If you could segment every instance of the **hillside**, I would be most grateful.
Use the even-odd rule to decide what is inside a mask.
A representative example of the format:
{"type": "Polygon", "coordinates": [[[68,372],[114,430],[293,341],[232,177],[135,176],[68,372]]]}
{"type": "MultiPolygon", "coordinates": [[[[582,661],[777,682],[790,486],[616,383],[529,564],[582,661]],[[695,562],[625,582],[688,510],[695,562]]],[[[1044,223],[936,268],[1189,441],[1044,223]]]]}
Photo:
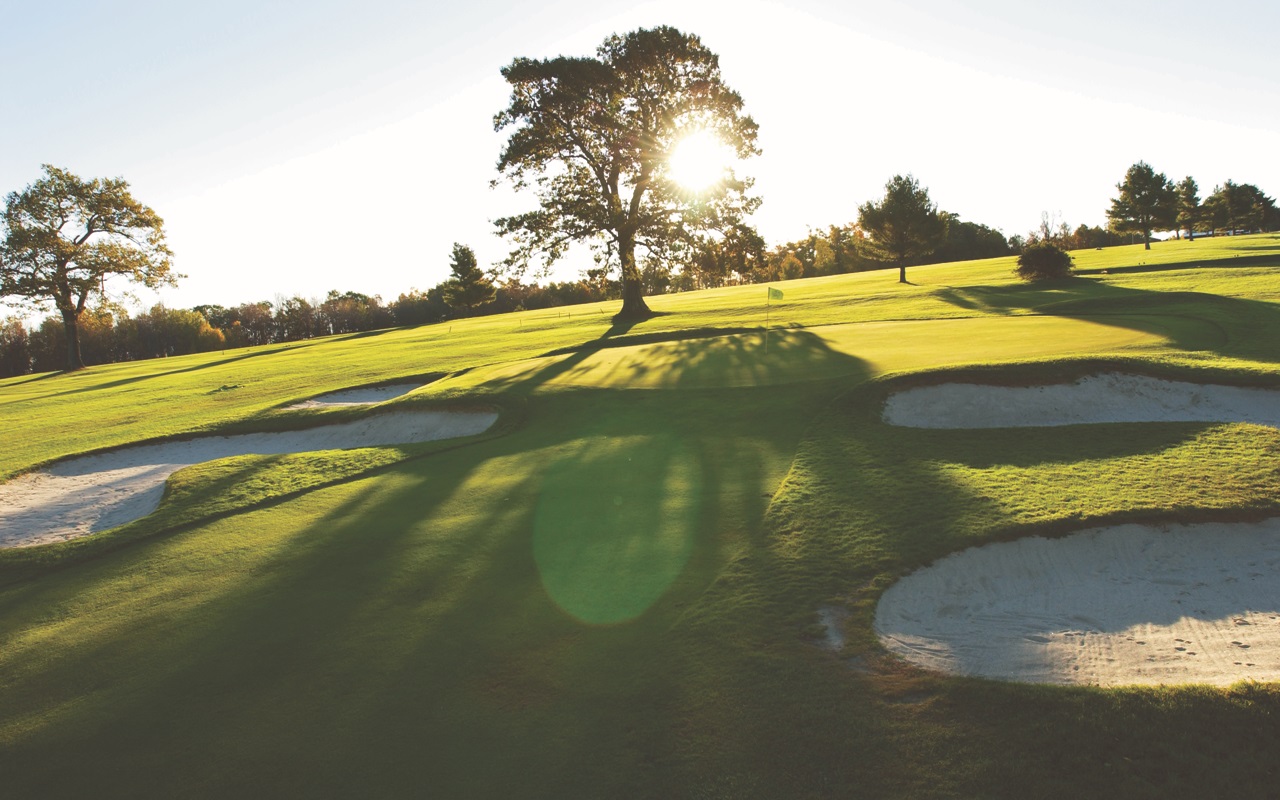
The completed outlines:
{"type": "Polygon", "coordinates": [[[892,392],[949,380],[1036,386],[1112,371],[1202,383],[1280,388],[1280,235],[1166,242],[1075,253],[1077,277],[1043,286],[1016,282],[1011,258],[911,268],[909,286],[888,270],[786,282],[767,310],[763,285],[648,298],[658,316],[633,326],[612,326],[610,302],[0,381],[1,475],[10,479],[63,458],[139,443],[300,429],[392,411],[496,409],[499,422],[482,435],[413,444],[226,458],[176,472],[156,513],[106,532],[57,544],[0,551],[0,771],[16,796],[435,795],[445,797],[1144,797],[1266,796],[1274,788],[1280,694],[1272,683],[1111,688],[1044,686],[929,673],[885,653],[872,628],[876,602],[898,578],[966,546],[1116,523],[1256,519],[1280,513],[1277,428],[1223,421],[928,430],[886,425],[880,411],[892,392]],[[374,407],[287,408],[328,391],[410,381],[422,388],[374,407]]]}

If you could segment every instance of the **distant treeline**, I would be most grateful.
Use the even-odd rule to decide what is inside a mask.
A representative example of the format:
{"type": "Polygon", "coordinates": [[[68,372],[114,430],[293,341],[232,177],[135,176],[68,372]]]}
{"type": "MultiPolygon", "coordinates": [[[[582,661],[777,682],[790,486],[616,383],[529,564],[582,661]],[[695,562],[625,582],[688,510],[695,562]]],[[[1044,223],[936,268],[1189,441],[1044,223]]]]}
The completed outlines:
{"type": "MultiPolygon", "coordinates": [[[[292,297],[232,306],[204,305],[189,309],[171,309],[159,304],[135,317],[116,305],[85,311],[80,320],[80,345],[86,365],[139,360],[303,340],[323,336],[437,322],[459,317],[465,312],[448,307],[443,283],[427,291],[412,290],[385,304],[378,295],[331,291],[323,301],[292,297]]],[[[66,330],[61,317],[53,314],[29,331],[18,317],[0,321],[0,378],[66,368],[66,330]]],[[[468,316],[576,304],[617,298],[617,285],[584,281],[529,285],[513,281],[498,286],[493,301],[469,312],[468,316]]]]}
{"type": "MultiPolygon", "coordinates": [[[[331,291],[323,301],[295,296],[234,306],[204,305],[184,310],[156,306],[132,318],[121,306],[107,306],[85,311],[80,320],[80,347],[85,364],[121,362],[304,340],[313,337],[440,322],[452,319],[615,299],[620,296],[620,284],[599,270],[589,270],[583,280],[539,286],[511,280],[496,286],[491,300],[470,308],[450,307],[450,280],[425,291],[414,289],[385,304],[379,296],[331,291]]],[[[647,295],[883,269],[888,265],[870,257],[865,234],[855,223],[812,230],[806,238],[769,247],[751,227],[742,226],[694,249],[683,264],[649,263],[642,270],[647,295]]],[[[1135,236],[1085,224],[1075,228],[1045,213],[1037,230],[1007,237],[1000,231],[942,211],[949,224],[944,245],[915,264],[941,263],[1013,255],[1038,242],[1049,241],[1064,249],[1091,249],[1134,242],[1135,236]]],[[[1200,204],[1189,178],[1189,192],[1178,227],[1207,235],[1280,228],[1275,202],[1250,185],[1226,182],[1200,204]]],[[[29,332],[17,317],[0,321],[0,378],[65,368],[67,349],[64,321],[55,314],[29,332]]]]}

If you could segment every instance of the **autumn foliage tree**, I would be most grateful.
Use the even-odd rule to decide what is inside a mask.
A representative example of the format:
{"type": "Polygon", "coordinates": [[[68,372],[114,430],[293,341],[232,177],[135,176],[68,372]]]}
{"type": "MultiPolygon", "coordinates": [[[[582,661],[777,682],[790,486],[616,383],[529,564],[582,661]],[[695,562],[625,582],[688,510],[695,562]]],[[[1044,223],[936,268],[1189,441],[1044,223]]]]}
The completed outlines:
{"type": "Polygon", "coordinates": [[[172,254],[165,242],[161,218],[150,208],[134,199],[122,178],[84,180],[63,169],[44,164],[44,176],[20,192],[9,193],[3,215],[4,238],[0,248],[0,297],[14,297],[37,309],[52,304],[61,317],[66,337],[66,367],[73,370],[84,367],[77,326],[91,299],[103,300],[106,280],[117,276],[153,288],[176,283],[177,276],[172,270],[172,254]]]}
{"type": "Polygon", "coordinates": [[[759,200],[746,195],[752,181],[737,178],[729,168],[715,184],[697,193],[683,188],[671,177],[670,158],[683,138],[696,134],[713,136],[740,159],[756,154],[757,124],[742,111],[743,99],[723,83],[717,57],[695,36],[666,26],[610,36],[600,45],[594,58],[560,57],[545,60],[518,58],[501,70],[511,89],[510,105],[495,117],[495,131],[511,130],[497,166],[500,174],[519,190],[532,190],[538,201],[538,209],[495,220],[500,233],[512,238],[516,246],[504,265],[518,276],[537,259],[547,269],[574,243],[588,243],[605,263],[620,273],[623,301],[619,318],[636,319],[648,316],[637,250],[658,261],[685,255],[710,232],[730,230],[757,207],[759,200]]]}

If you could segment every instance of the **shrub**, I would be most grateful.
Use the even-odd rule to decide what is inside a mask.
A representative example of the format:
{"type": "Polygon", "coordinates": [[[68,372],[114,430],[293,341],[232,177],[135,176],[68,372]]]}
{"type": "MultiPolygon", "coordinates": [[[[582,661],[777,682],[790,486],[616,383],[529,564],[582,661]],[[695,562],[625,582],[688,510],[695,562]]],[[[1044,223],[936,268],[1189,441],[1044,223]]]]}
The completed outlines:
{"type": "Polygon", "coordinates": [[[1016,276],[1027,281],[1035,281],[1065,278],[1070,276],[1073,260],[1069,254],[1051,242],[1042,241],[1026,247],[1017,259],[1016,276]]]}

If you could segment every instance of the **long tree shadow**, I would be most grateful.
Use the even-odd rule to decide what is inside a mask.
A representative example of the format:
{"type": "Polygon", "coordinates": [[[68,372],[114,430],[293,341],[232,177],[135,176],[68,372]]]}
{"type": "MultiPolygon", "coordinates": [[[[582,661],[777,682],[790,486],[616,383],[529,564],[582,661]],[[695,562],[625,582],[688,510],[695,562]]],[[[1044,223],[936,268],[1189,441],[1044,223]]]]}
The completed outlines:
{"type": "Polygon", "coordinates": [[[1272,303],[1190,291],[1160,292],[1123,287],[1086,278],[1077,277],[1028,288],[997,286],[947,287],[934,293],[937,298],[959,307],[994,314],[1025,313],[1082,318],[1168,337],[1174,346],[1189,351],[1211,351],[1223,356],[1270,362],[1280,361],[1280,307],[1272,303]]]}
{"type": "Polygon", "coordinates": [[[524,395],[550,383],[588,388],[711,389],[719,387],[757,387],[849,376],[856,378],[868,376],[870,368],[863,360],[832,348],[822,337],[805,329],[781,329],[695,338],[683,338],[614,347],[603,341],[600,346],[583,348],[546,362],[542,367],[504,382],[511,389],[524,395]]]}
{"type": "MultiPolygon", "coordinates": [[[[1211,430],[1205,425],[1039,431],[912,431],[881,424],[875,386],[854,392],[820,415],[799,449],[794,466],[768,513],[768,545],[725,582],[701,609],[704,628],[755,608],[813,610],[837,597],[851,612],[843,658],[853,662],[817,707],[778,712],[766,697],[795,697],[796,668],[775,665],[769,655],[744,656],[754,679],[733,697],[745,719],[783,715],[789,728],[785,753],[830,752],[832,740],[850,742],[831,771],[908,795],[920,781],[942,796],[1073,797],[1082,785],[1105,794],[1104,785],[1136,787],[1143,797],[1193,785],[1203,797],[1229,792],[1234,785],[1264,787],[1274,771],[1257,760],[1280,743],[1280,729],[1264,722],[1280,710],[1280,691],[1161,689],[1103,692],[944,678],[914,670],[881,655],[871,627],[875,601],[893,578],[972,544],[1033,533],[1052,534],[1112,522],[1222,515],[1224,502],[1275,513],[1274,469],[1265,463],[1278,437],[1223,436],[1221,445],[1262,446],[1256,467],[1260,480],[1229,486],[1240,466],[1229,452],[1201,459],[1171,452],[1211,430]],[[1074,469],[1081,460],[1114,462],[1115,467],[1083,473],[1104,478],[1106,485],[1092,485],[1074,469]],[[1112,765],[1080,782],[1075,778],[1087,763],[1112,765]],[[1165,506],[1166,484],[1177,488],[1181,509],[1165,506]],[[1207,776],[1205,752],[1221,764],[1207,776]],[[965,770],[938,769],[939,764],[964,762],[965,770]],[[1037,487],[1025,478],[1035,473],[1049,482],[1037,487]],[[1079,748],[1061,748],[1062,741],[1080,742],[1079,748]]],[[[785,618],[780,632],[758,634],[754,651],[803,658],[804,646],[785,637],[785,618]]],[[[724,747],[752,750],[761,764],[773,755],[731,726],[724,747]]],[[[775,772],[743,764],[737,769],[762,781],[777,780],[775,772]]],[[[1218,441],[1206,443],[1209,455],[1223,450],[1218,441]]],[[[785,791],[779,782],[756,794],[785,791]]],[[[799,634],[804,622],[791,620],[791,630],[799,634]]]]}
{"type": "MultiPolygon", "coordinates": [[[[316,343],[310,343],[267,348],[180,368],[117,379],[76,388],[53,392],[37,397],[21,398],[25,400],[33,400],[54,398],[107,390],[172,376],[197,372],[228,365],[263,356],[274,356],[297,351],[301,348],[315,346],[316,343]]],[[[51,376],[66,378],[85,378],[91,375],[81,371],[50,373],[51,376]]]]}
{"type": "Polygon", "coordinates": [[[11,790],[57,792],[124,775],[146,775],[150,792],[174,795],[194,784],[220,794],[279,788],[282,792],[408,794],[429,783],[444,795],[626,795],[638,773],[618,768],[633,751],[659,762],[679,760],[680,707],[706,678],[684,676],[667,633],[736,552],[756,541],[767,498],[784,473],[801,432],[834,389],[830,384],[804,392],[776,389],[707,391],[680,398],[665,392],[593,391],[531,398],[527,427],[505,438],[388,470],[376,481],[363,479],[72,566],[56,583],[35,583],[0,594],[9,630],[18,630],[82,596],[96,596],[113,582],[147,574],[158,595],[124,596],[110,626],[87,619],[50,643],[62,656],[50,669],[36,669],[40,650],[11,648],[5,657],[15,687],[0,718],[36,714],[47,720],[36,737],[21,737],[2,759],[11,790]],[[644,510],[654,491],[687,495],[657,516],[644,510]],[[197,579],[173,583],[166,564],[197,579]],[[562,569],[554,562],[576,556],[579,569],[562,569]],[[583,767],[584,752],[606,754],[583,767]],[[67,756],[77,760],[75,773],[63,769],[67,756]],[[98,675],[90,688],[75,676],[98,675]]]}
{"type": "MultiPolygon", "coordinates": [[[[1127,265],[1115,267],[1080,268],[1073,271],[1077,276],[1102,275],[1144,274],[1146,273],[1180,271],[1209,268],[1218,269],[1229,269],[1260,266],[1265,267],[1273,267],[1280,266],[1276,255],[1235,255],[1198,259],[1193,262],[1185,261],[1172,263],[1127,265]]],[[[1237,248],[1244,250],[1258,250],[1273,251],[1280,250],[1280,246],[1268,246],[1256,245],[1237,248]]]]}

